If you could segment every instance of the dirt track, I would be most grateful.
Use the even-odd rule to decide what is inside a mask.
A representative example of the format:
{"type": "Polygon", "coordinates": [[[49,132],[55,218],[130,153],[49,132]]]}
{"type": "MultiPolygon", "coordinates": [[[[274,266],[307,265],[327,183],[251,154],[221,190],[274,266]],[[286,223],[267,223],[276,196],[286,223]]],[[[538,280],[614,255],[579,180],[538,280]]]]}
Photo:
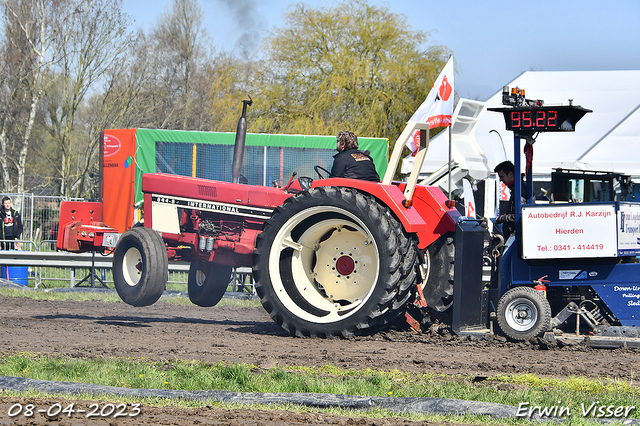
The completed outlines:
{"type": "MultiPolygon", "coordinates": [[[[134,308],[123,303],[42,301],[25,298],[8,298],[0,295],[0,304],[4,307],[0,313],[0,352],[10,354],[24,351],[31,352],[64,354],[74,357],[145,357],[164,360],[187,359],[252,363],[265,367],[296,365],[316,366],[330,364],[345,368],[363,368],[472,375],[491,375],[499,373],[533,373],[539,376],[565,377],[573,375],[631,380],[640,368],[640,350],[619,350],[591,349],[581,345],[560,345],[550,348],[533,343],[514,344],[497,337],[482,340],[457,338],[446,334],[418,335],[408,332],[394,330],[364,338],[319,340],[288,337],[268,316],[262,308],[203,308],[159,302],[150,307],[134,308]]],[[[188,413],[181,410],[147,408],[139,417],[126,419],[122,424],[195,424],[194,419],[204,424],[229,424],[234,425],[257,424],[347,424],[348,418],[311,414],[278,413],[257,411],[201,409],[188,413]]],[[[17,400],[0,397],[0,425],[8,421],[7,411],[17,400]]],[[[367,424],[401,424],[390,420],[367,420],[367,424]]]]}

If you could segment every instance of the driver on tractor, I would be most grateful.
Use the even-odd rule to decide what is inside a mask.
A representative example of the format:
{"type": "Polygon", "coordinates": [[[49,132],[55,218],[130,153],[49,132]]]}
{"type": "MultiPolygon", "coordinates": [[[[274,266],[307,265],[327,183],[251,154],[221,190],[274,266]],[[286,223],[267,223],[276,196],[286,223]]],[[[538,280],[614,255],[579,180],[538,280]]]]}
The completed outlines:
{"type": "Polygon", "coordinates": [[[500,281],[501,295],[505,292],[510,283],[511,269],[511,258],[513,251],[513,243],[515,240],[515,195],[514,184],[515,180],[514,173],[515,169],[514,164],[510,161],[504,161],[496,166],[494,170],[498,175],[501,182],[508,187],[510,191],[509,206],[504,213],[502,212],[496,219],[496,224],[503,224],[503,235],[506,240],[499,268],[500,276],[500,281]]]}
{"type": "Polygon", "coordinates": [[[337,149],[338,153],[334,157],[334,162],[329,177],[339,177],[357,179],[380,182],[380,177],[376,171],[374,163],[368,151],[362,151],[358,150],[358,142],[357,137],[353,132],[347,131],[340,131],[337,136],[337,149]]]}

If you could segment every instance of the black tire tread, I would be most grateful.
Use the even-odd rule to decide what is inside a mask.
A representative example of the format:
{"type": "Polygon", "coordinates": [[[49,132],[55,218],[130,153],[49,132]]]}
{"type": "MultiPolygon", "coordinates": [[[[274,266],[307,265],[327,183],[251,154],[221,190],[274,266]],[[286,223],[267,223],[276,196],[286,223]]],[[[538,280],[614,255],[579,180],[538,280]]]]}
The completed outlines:
{"type": "Polygon", "coordinates": [[[416,278],[415,267],[417,256],[412,253],[417,250],[416,239],[405,234],[401,225],[386,206],[381,205],[374,197],[349,188],[335,187],[318,187],[298,194],[288,199],[276,209],[272,217],[265,223],[264,230],[258,237],[254,257],[253,275],[256,283],[256,291],[263,305],[274,321],[291,334],[296,336],[325,337],[373,334],[387,326],[403,312],[403,308],[408,300],[416,278]],[[271,293],[270,288],[271,284],[267,268],[270,244],[278,229],[292,216],[310,206],[319,204],[349,206],[360,218],[376,224],[377,228],[384,237],[381,243],[389,254],[378,262],[386,262],[383,268],[389,272],[381,284],[385,289],[375,301],[367,301],[370,306],[367,312],[357,312],[346,319],[332,324],[317,324],[303,321],[287,311],[271,293]]]}
{"type": "Polygon", "coordinates": [[[230,266],[200,261],[195,261],[190,264],[188,279],[188,295],[191,302],[196,305],[202,307],[213,307],[222,299],[230,282],[232,267],[230,266]],[[204,284],[198,287],[196,280],[197,269],[201,267],[205,268],[205,272],[206,276],[204,284]]]}
{"type": "Polygon", "coordinates": [[[455,248],[453,234],[446,234],[427,247],[429,263],[431,262],[429,274],[425,287],[423,291],[428,307],[441,314],[451,307],[453,303],[455,248]]]}
{"type": "Polygon", "coordinates": [[[168,259],[164,242],[158,233],[150,228],[142,227],[135,227],[126,231],[119,240],[115,250],[113,267],[115,288],[121,299],[127,304],[138,307],[152,305],[159,299],[166,286],[168,265],[168,259]],[[122,272],[122,260],[128,248],[136,247],[141,253],[144,262],[142,275],[139,284],[130,287],[124,280],[122,272]]]}
{"type": "Polygon", "coordinates": [[[500,298],[497,308],[497,320],[500,330],[508,337],[516,341],[523,341],[540,336],[550,329],[552,315],[549,303],[545,297],[538,291],[530,287],[524,286],[516,287],[509,290],[500,298]],[[512,329],[507,322],[505,312],[509,303],[518,298],[527,298],[537,306],[538,314],[538,320],[528,331],[520,331],[512,329]]]}

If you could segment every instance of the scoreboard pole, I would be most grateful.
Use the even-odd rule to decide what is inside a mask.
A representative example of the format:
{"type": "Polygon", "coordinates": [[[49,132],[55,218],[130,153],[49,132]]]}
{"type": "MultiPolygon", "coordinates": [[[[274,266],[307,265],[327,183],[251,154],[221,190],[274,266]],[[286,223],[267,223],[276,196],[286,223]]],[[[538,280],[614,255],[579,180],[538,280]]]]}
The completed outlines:
{"type": "Polygon", "coordinates": [[[514,167],[515,171],[514,176],[514,188],[515,192],[514,196],[515,200],[515,212],[516,224],[515,231],[517,240],[520,240],[521,235],[520,226],[521,215],[522,199],[522,190],[521,186],[522,182],[521,169],[520,137],[519,132],[514,132],[514,167]]]}

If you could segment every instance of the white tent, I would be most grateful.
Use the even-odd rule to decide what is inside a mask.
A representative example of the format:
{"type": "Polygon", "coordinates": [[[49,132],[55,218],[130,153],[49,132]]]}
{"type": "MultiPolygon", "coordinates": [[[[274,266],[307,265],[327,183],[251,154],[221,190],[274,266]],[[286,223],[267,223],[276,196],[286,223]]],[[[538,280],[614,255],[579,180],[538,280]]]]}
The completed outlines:
{"type": "MultiPolygon", "coordinates": [[[[533,175],[548,176],[553,168],[611,171],[640,177],[640,71],[627,71],[531,71],[525,72],[505,85],[525,89],[527,99],[542,99],[546,105],[568,105],[570,98],[577,105],[593,110],[577,123],[575,132],[558,133],[550,132],[539,134],[534,145],[533,175]]],[[[472,176],[477,179],[477,175],[483,171],[488,174],[496,164],[506,159],[513,160],[513,133],[506,130],[502,114],[483,110],[469,132],[457,132],[455,122],[452,135],[454,160],[460,163],[459,157],[465,161],[472,176]]],[[[429,174],[448,162],[448,132],[444,131],[432,139],[422,173],[429,174]]],[[[484,103],[486,107],[502,107],[502,87],[484,103]]],[[[412,165],[409,157],[403,161],[403,173],[412,165]]],[[[466,104],[468,100],[461,99],[459,103],[466,104]]]]}

